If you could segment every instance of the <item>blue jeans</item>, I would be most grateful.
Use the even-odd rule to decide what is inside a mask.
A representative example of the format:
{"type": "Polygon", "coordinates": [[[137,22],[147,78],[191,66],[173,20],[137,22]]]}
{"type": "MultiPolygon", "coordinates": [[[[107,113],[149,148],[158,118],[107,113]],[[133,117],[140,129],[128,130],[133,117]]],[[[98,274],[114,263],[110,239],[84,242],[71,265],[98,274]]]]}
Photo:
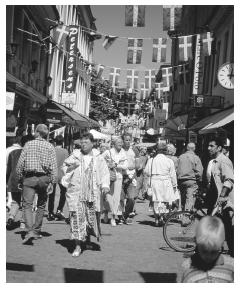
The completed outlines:
{"type": "Polygon", "coordinates": [[[40,232],[41,230],[43,220],[45,205],[46,207],[47,197],[47,187],[49,183],[49,177],[45,176],[42,176],[38,177],[34,176],[34,177],[25,178],[23,182],[23,199],[24,217],[26,228],[28,232],[40,232]],[[35,193],[38,193],[37,210],[35,218],[35,223],[33,223],[33,212],[32,210],[35,193]]]}

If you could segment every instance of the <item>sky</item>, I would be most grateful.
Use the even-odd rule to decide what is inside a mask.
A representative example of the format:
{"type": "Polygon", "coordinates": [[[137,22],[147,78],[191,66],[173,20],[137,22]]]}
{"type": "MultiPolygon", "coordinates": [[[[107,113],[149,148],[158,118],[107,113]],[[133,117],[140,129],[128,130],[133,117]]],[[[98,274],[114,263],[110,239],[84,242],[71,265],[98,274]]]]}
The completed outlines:
{"type": "MultiPolygon", "coordinates": [[[[92,14],[96,19],[95,24],[99,33],[108,34],[113,36],[139,38],[157,38],[166,37],[167,35],[166,31],[162,31],[162,5],[150,5],[145,7],[145,27],[129,27],[125,26],[125,5],[91,5],[92,14]]],[[[144,70],[150,69],[154,69],[158,70],[160,66],[160,63],[152,63],[152,39],[145,39],[143,42],[143,48],[141,64],[127,64],[127,39],[117,39],[107,51],[102,46],[103,39],[94,41],[94,51],[93,56],[94,62],[108,66],[124,69],[134,69],[143,71],[139,73],[139,84],[143,81],[144,70]]],[[[120,87],[125,87],[126,77],[126,70],[121,70],[120,83],[120,87]]],[[[170,53],[171,45],[169,40],[168,45],[167,62],[170,62],[170,53]]],[[[109,68],[107,68],[103,75],[104,78],[109,79],[109,68]]]]}

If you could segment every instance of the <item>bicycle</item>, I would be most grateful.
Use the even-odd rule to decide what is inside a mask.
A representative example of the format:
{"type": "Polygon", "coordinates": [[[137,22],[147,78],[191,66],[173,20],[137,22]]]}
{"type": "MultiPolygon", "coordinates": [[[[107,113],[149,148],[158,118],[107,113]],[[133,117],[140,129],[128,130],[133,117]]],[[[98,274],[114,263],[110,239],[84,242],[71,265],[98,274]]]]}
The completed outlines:
{"type": "MultiPolygon", "coordinates": [[[[196,199],[194,208],[190,211],[182,211],[174,212],[170,213],[166,219],[163,228],[163,235],[164,239],[169,246],[176,251],[181,252],[190,252],[194,251],[196,246],[195,243],[195,231],[198,221],[203,217],[207,215],[206,208],[203,207],[204,199],[200,193],[195,193],[196,199]],[[188,221],[182,221],[186,219],[188,221]]],[[[213,216],[217,216],[221,218],[221,215],[224,204],[226,205],[227,201],[222,204],[217,202],[211,214],[213,216]]]]}

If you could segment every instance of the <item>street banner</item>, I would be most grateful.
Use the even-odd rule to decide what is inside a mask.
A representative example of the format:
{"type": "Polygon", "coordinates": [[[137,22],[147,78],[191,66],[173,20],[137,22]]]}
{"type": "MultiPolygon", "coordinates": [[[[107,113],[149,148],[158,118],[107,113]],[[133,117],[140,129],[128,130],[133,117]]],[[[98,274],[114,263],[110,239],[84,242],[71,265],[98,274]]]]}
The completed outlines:
{"type": "Polygon", "coordinates": [[[102,44],[103,47],[107,50],[114,42],[118,37],[117,36],[113,36],[107,35],[109,36],[105,36],[105,38],[102,44]]]}
{"type": "Polygon", "coordinates": [[[173,31],[179,29],[180,23],[181,23],[182,9],[182,5],[163,5],[163,31],[169,31],[167,30],[173,31]]]}
{"type": "Polygon", "coordinates": [[[12,111],[14,107],[15,97],[15,92],[6,92],[6,110],[10,110],[12,111]]]}
{"type": "Polygon", "coordinates": [[[143,5],[126,5],[125,8],[125,26],[138,27],[144,27],[145,25],[145,6],[143,5]]]}
{"type": "Polygon", "coordinates": [[[73,92],[75,91],[76,79],[76,73],[77,75],[76,68],[76,62],[78,35],[78,26],[76,25],[70,25],[69,28],[69,42],[68,53],[68,57],[66,65],[67,69],[65,84],[65,88],[66,92],[73,92]]]}
{"type": "Polygon", "coordinates": [[[179,74],[180,84],[187,85],[185,84],[189,83],[190,78],[189,71],[189,65],[187,64],[183,64],[185,65],[179,65],[180,69],[179,70],[179,74]]]}
{"type": "Polygon", "coordinates": [[[90,32],[86,30],[82,29],[88,34],[89,34],[89,39],[90,43],[92,41],[98,40],[102,38],[102,35],[98,33],[95,31],[90,31],[90,32]]]}
{"type": "Polygon", "coordinates": [[[163,85],[164,87],[168,87],[168,89],[169,91],[171,86],[172,88],[173,82],[172,67],[166,67],[162,68],[162,79],[163,85]]]}
{"type": "Polygon", "coordinates": [[[140,86],[140,99],[141,101],[147,98],[148,98],[149,94],[149,89],[147,88],[145,88],[145,83],[141,83],[140,86]]]}
{"type": "Polygon", "coordinates": [[[207,33],[202,33],[201,36],[203,44],[203,55],[206,56],[210,56],[212,53],[212,44],[214,39],[213,38],[213,33],[211,32],[205,32],[207,33]]]}
{"type": "Polygon", "coordinates": [[[117,88],[119,85],[120,69],[120,68],[111,67],[110,70],[109,78],[109,82],[110,82],[112,87],[113,87],[115,93],[116,86],[117,88]]]}
{"type": "Polygon", "coordinates": [[[204,64],[204,58],[205,56],[203,54],[203,43],[201,39],[201,35],[197,33],[196,38],[196,42],[195,57],[193,73],[193,88],[192,93],[193,95],[202,94],[203,92],[204,64]]]}
{"type": "Polygon", "coordinates": [[[155,70],[145,70],[145,88],[150,89],[154,88],[155,86],[155,70]]]}
{"type": "Polygon", "coordinates": [[[167,39],[165,38],[159,38],[157,39],[153,39],[153,47],[152,62],[156,62],[158,63],[162,62],[166,62],[166,57],[167,39]]]}
{"type": "Polygon", "coordinates": [[[189,59],[191,60],[193,58],[192,53],[192,48],[193,36],[191,35],[187,35],[189,36],[182,36],[178,38],[179,42],[179,61],[188,61],[189,59]]]}
{"type": "Polygon", "coordinates": [[[161,99],[163,96],[164,88],[163,83],[155,83],[155,89],[157,97],[157,99],[161,99]]]}
{"type": "Polygon", "coordinates": [[[90,77],[87,72],[82,60],[78,58],[76,58],[76,73],[82,78],[84,82],[89,82],[90,78],[89,80],[90,77]]]}
{"type": "Polygon", "coordinates": [[[59,48],[62,47],[65,42],[67,37],[69,34],[69,26],[62,24],[63,25],[59,25],[51,30],[51,36],[53,41],[59,48]]]}
{"type": "Polygon", "coordinates": [[[127,88],[137,89],[138,87],[138,71],[137,71],[133,69],[127,69],[127,88]]]}
{"type": "Polygon", "coordinates": [[[127,60],[127,64],[140,64],[141,62],[142,53],[143,39],[131,38],[129,38],[128,41],[128,51],[127,60]]]}
{"type": "Polygon", "coordinates": [[[97,65],[97,70],[96,68],[97,72],[97,77],[99,80],[102,76],[105,66],[101,64],[97,65]]]}

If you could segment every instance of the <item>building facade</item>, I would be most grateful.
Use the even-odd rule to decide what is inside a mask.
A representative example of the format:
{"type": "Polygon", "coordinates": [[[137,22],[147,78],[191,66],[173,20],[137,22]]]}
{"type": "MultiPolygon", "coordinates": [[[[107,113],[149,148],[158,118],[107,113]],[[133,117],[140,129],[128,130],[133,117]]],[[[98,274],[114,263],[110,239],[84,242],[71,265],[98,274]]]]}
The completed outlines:
{"type": "MultiPolygon", "coordinates": [[[[92,62],[93,48],[93,39],[90,33],[93,30],[97,30],[94,23],[95,19],[93,16],[89,5],[57,5],[56,8],[59,14],[59,21],[63,23],[64,27],[68,27],[72,25],[76,26],[78,30],[78,37],[77,44],[78,54],[73,56],[78,58],[78,65],[77,70],[78,74],[76,78],[75,92],[76,96],[74,103],[70,106],[73,110],[84,115],[89,115],[91,79],[90,74],[91,65],[88,64],[92,62]]],[[[48,92],[50,99],[60,103],[65,104],[62,97],[62,93],[66,91],[66,87],[65,82],[67,77],[66,72],[66,66],[68,55],[68,38],[63,43],[61,47],[54,47],[53,43],[50,52],[50,67],[49,73],[52,79],[52,82],[49,88],[48,92]]]]}
{"type": "Polygon", "coordinates": [[[13,135],[17,127],[24,130],[30,124],[40,123],[36,112],[39,106],[47,101],[47,97],[46,93],[48,84],[47,78],[48,74],[48,65],[47,42],[39,42],[49,34],[49,25],[45,19],[48,18],[54,19],[58,17],[58,13],[54,6],[36,6],[6,5],[6,12],[6,74],[7,103],[10,101],[13,105],[8,106],[6,112],[7,136],[13,135]]]}
{"type": "MultiPolygon", "coordinates": [[[[234,89],[224,89],[219,83],[217,76],[218,71],[221,66],[226,63],[234,63],[234,5],[187,5],[183,7],[181,27],[178,31],[174,31],[172,41],[172,66],[182,64],[188,64],[188,82],[184,84],[175,83],[174,88],[171,92],[169,110],[169,118],[173,120],[181,117],[187,120],[183,127],[186,132],[182,131],[183,140],[189,141],[189,130],[194,124],[212,114],[230,107],[234,104],[234,89]],[[193,57],[186,62],[180,62],[178,54],[178,37],[183,35],[194,35],[193,47],[193,57]],[[206,32],[211,32],[213,38],[211,55],[197,58],[198,56],[196,51],[197,35],[206,32]],[[196,75],[195,64],[202,68],[198,75],[201,79],[201,87],[196,93],[194,83],[196,75]],[[203,105],[196,105],[196,100],[200,96],[203,105]]],[[[197,141],[197,137],[194,137],[195,141],[197,141]]],[[[176,79],[175,74],[172,78],[176,79]]],[[[177,129],[181,130],[180,125],[177,129]]],[[[199,132],[195,130],[191,132],[199,132]]]]}

